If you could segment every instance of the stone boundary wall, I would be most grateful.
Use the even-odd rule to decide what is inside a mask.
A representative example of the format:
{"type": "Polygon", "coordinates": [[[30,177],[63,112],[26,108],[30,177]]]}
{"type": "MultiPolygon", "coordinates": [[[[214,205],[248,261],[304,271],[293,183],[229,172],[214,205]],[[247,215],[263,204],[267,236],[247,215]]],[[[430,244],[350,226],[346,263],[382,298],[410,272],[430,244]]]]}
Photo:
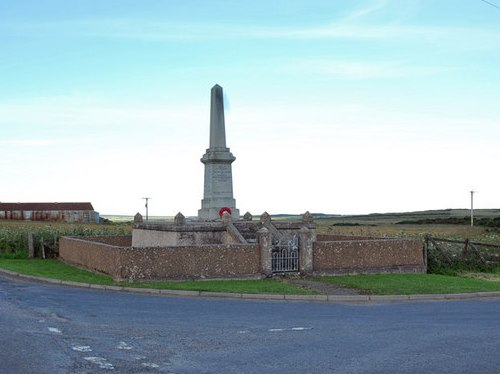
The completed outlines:
{"type": "MultiPolygon", "coordinates": [[[[272,275],[272,235],[265,227],[258,232],[258,242],[254,244],[218,244],[136,248],[131,246],[131,236],[64,237],[59,240],[59,255],[63,261],[95,271],[108,274],[116,280],[198,279],[209,278],[245,278],[272,275]]],[[[426,266],[423,241],[415,239],[379,239],[322,235],[318,235],[319,240],[315,241],[314,232],[304,227],[300,231],[299,245],[300,249],[300,272],[304,274],[329,275],[372,273],[426,272],[426,266]]]]}
{"type": "Polygon", "coordinates": [[[351,240],[321,241],[316,241],[313,245],[313,273],[318,275],[329,274],[337,275],[344,274],[379,273],[426,272],[426,267],[423,244],[422,240],[412,239],[371,239],[359,240],[353,237],[351,240]]]}
{"type": "Polygon", "coordinates": [[[87,237],[83,238],[69,237],[61,237],[59,241],[59,258],[64,261],[74,265],[83,267],[89,270],[107,274],[116,279],[120,278],[120,274],[121,258],[120,254],[126,247],[119,246],[105,243],[107,241],[110,243],[116,243],[115,240],[126,240],[125,237],[99,236],[101,237],[87,237]]]}
{"type": "MultiPolygon", "coordinates": [[[[105,243],[113,241],[113,237],[93,237],[85,238],[65,237],[60,239],[59,250],[60,258],[66,262],[87,268],[91,270],[111,275],[115,280],[176,279],[221,278],[242,278],[260,276],[261,272],[260,259],[260,248],[258,244],[233,244],[140,248],[135,248],[128,246],[116,246],[105,243]]],[[[116,241],[124,244],[127,239],[122,237],[116,241]]]]}

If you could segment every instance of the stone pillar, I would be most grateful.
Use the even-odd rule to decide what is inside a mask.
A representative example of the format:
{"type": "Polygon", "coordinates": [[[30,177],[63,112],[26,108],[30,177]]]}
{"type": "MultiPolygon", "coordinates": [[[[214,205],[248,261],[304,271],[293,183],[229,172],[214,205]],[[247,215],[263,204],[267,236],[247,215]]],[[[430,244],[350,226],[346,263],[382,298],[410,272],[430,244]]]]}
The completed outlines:
{"type": "Polygon", "coordinates": [[[266,210],[260,217],[260,222],[262,223],[271,222],[271,217],[267,212],[266,210]]]}
{"type": "Polygon", "coordinates": [[[302,219],[302,221],[306,223],[311,223],[315,220],[314,219],[312,215],[309,211],[307,211],[303,214],[302,219]]]}
{"type": "Polygon", "coordinates": [[[220,218],[219,215],[221,208],[230,208],[233,220],[239,219],[239,211],[236,207],[236,203],[233,197],[232,171],[231,165],[236,159],[226,146],[223,95],[222,87],[215,85],[211,91],[210,141],[210,145],[200,161],[205,165],[204,184],[204,197],[202,201],[202,207],[198,212],[198,216],[200,220],[215,220],[220,218]]]}
{"type": "Polygon", "coordinates": [[[177,212],[179,213],[174,217],[174,224],[180,226],[185,225],[186,219],[185,221],[185,217],[181,212],[177,212]]]}
{"type": "Polygon", "coordinates": [[[306,274],[312,274],[313,270],[313,251],[314,235],[314,231],[309,229],[306,227],[302,227],[299,232],[299,247],[300,263],[299,269],[301,273],[306,274]]]}
{"type": "Polygon", "coordinates": [[[271,234],[267,228],[263,227],[257,232],[258,238],[258,242],[260,247],[261,255],[261,271],[264,275],[268,276],[272,275],[272,239],[271,234]]]}
{"type": "Polygon", "coordinates": [[[134,217],[134,223],[142,223],[143,221],[143,217],[138,211],[134,217]]]}

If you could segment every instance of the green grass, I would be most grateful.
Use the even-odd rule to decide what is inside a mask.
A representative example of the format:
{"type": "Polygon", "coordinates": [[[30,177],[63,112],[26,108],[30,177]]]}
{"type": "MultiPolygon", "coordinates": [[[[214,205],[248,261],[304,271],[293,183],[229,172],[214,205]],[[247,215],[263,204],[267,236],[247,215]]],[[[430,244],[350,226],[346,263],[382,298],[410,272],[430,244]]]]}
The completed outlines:
{"type": "Polygon", "coordinates": [[[362,290],[366,294],[394,295],[399,294],[405,295],[416,294],[460,293],[465,293],[487,291],[500,291],[500,283],[480,279],[432,274],[378,274],[373,275],[338,276],[334,277],[316,277],[315,280],[333,284],[348,288],[353,288],[362,290]]]}
{"type": "MultiPolygon", "coordinates": [[[[253,280],[218,280],[196,281],[162,282],[115,282],[108,276],[94,273],[67,265],[56,260],[22,259],[12,259],[0,258],[0,268],[11,270],[24,274],[69,281],[94,284],[123,286],[145,288],[200,291],[215,292],[282,294],[315,294],[316,292],[289,284],[275,279],[253,280]]],[[[406,294],[464,293],[486,291],[500,291],[500,282],[477,278],[469,273],[461,277],[431,274],[389,274],[367,275],[324,277],[315,277],[314,280],[333,284],[344,287],[358,289],[367,294],[379,294],[383,295],[398,294],[406,294]]],[[[492,276],[500,274],[500,267],[492,276]]]]}
{"type": "Polygon", "coordinates": [[[0,268],[2,268],[23,274],[62,280],[86,283],[109,285],[115,284],[111,278],[107,276],[93,273],[85,270],[70,266],[56,260],[50,259],[46,260],[34,259],[10,259],[0,258],[0,268]]]}
{"type": "Polygon", "coordinates": [[[9,270],[24,274],[62,280],[85,283],[145,288],[200,291],[217,292],[246,293],[254,294],[258,293],[271,294],[317,294],[314,291],[288,284],[279,280],[270,279],[258,280],[221,280],[199,281],[161,282],[116,282],[106,275],[97,274],[67,265],[57,260],[21,259],[10,259],[0,258],[0,267],[9,270]]]}
{"type": "Polygon", "coordinates": [[[184,290],[215,292],[242,293],[255,294],[318,294],[311,290],[291,285],[279,280],[271,279],[265,279],[261,280],[218,280],[196,281],[168,282],[148,282],[122,283],[121,285],[136,287],[161,289],[184,290]]]}

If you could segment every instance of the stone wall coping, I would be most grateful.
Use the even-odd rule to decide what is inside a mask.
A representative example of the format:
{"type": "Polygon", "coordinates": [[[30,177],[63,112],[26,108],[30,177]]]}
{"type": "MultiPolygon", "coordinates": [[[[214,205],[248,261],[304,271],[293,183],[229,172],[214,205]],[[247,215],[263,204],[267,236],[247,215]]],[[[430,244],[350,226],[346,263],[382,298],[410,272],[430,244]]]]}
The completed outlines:
{"type": "Polygon", "coordinates": [[[118,247],[126,250],[152,250],[173,249],[181,251],[184,249],[189,250],[213,249],[228,248],[255,248],[259,246],[258,244],[254,243],[234,243],[230,244],[212,244],[194,245],[172,246],[145,247],[118,247]]]}
{"type": "Polygon", "coordinates": [[[185,224],[181,225],[169,222],[146,222],[138,223],[134,224],[134,229],[150,230],[159,231],[182,232],[198,232],[221,231],[226,231],[226,226],[222,221],[218,222],[208,222],[186,222],[185,224]]]}
{"type": "Polygon", "coordinates": [[[177,250],[190,249],[206,249],[215,248],[213,249],[222,248],[254,248],[260,246],[256,243],[242,243],[220,244],[210,244],[194,245],[172,246],[145,247],[119,246],[109,244],[98,241],[91,240],[94,238],[98,238],[113,237],[111,236],[100,236],[78,237],[66,236],[61,238],[83,242],[88,242],[98,244],[98,245],[115,249],[128,250],[150,250],[173,249],[177,250]]]}
{"type": "Polygon", "coordinates": [[[406,241],[411,242],[409,241],[422,242],[423,244],[424,239],[414,238],[380,238],[360,239],[356,239],[354,236],[351,240],[351,238],[347,239],[327,240],[317,240],[317,242],[323,243],[336,242],[334,243],[343,242],[358,242],[362,243],[369,242],[373,242],[394,241],[406,241]]]}
{"type": "MultiPolygon", "coordinates": [[[[120,246],[109,244],[94,240],[91,239],[96,238],[101,238],[116,237],[114,236],[104,235],[102,236],[83,236],[85,237],[80,236],[76,237],[77,236],[64,236],[60,238],[62,239],[66,239],[83,242],[88,242],[95,243],[101,246],[107,247],[115,249],[122,249],[127,248],[129,247],[120,246]]],[[[123,235],[126,236],[130,236],[128,235],[123,235]]]]}
{"type": "MultiPolygon", "coordinates": [[[[299,230],[303,227],[307,227],[309,229],[315,229],[317,224],[308,222],[296,221],[288,221],[272,220],[271,222],[273,226],[274,226],[278,229],[299,230]]],[[[237,221],[233,221],[233,224],[237,227],[242,227],[263,226],[263,223],[259,221],[251,221],[239,220],[237,221]]]]}
{"type": "MultiPolygon", "coordinates": [[[[134,229],[181,232],[189,232],[196,231],[200,232],[213,231],[225,231],[226,227],[224,221],[186,221],[185,224],[180,225],[172,222],[153,222],[149,221],[147,222],[139,222],[134,224],[134,229]]],[[[272,223],[277,229],[290,230],[299,230],[303,227],[307,227],[309,229],[316,229],[316,223],[307,223],[300,221],[295,222],[283,221],[278,221],[272,221],[272,223]]],[[[257,221],[249,221],[239,220],[232,223],[239,228],[245,228],[259,226],[263,225],[257,221]]]]}

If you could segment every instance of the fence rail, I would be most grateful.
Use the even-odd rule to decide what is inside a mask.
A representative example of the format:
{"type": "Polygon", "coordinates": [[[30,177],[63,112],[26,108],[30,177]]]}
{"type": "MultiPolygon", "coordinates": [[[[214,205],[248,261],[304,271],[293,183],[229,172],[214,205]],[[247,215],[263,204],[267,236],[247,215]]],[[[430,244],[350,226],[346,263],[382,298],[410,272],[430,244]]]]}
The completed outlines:
{"type": "Polygon", "coordinates": [[[500,245],[499,245],[488,243],[473,242],[468,239],[462,240],[455,240],[449,239],[437,238],[430,236],[425,237],[428,238],[432,238],[434,241],[439,242],[445,242],[463,244],[467,243],[473,245],[500,249],[500,245]]]}
{"type": "Polygon", "coordinates": [[[452,264],[457,261],[472,263],[476,262],[485,265],[500,265],[500,245],[488,243],[473,242],[468,239],[460,240],[437,238],[427,235],[425,239],[426,256],[429,260],[432,251],[436,252],[437,256],[449,264],[452,264]]]}

